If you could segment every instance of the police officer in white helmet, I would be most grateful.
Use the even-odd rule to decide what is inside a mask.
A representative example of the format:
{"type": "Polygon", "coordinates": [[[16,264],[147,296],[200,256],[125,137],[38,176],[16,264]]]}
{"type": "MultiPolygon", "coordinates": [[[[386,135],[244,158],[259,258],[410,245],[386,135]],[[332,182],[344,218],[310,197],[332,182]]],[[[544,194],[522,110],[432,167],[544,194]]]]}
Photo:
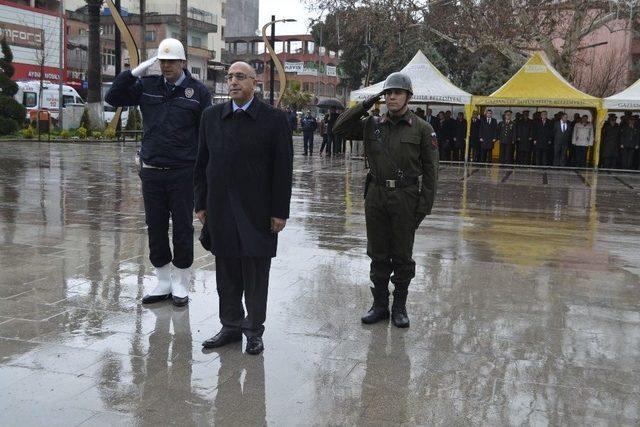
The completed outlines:
{"type": "Polygon", "coordinates": [[[113,106],[139,106],[143,117],[143,135],[140,153],[140,172],[149,244],[150,260],[156,271],[157,280],[154,287],[142,299],[143,305],[171,300],[175,306],[187,305],[190,279],[190,270],[193,260],[193,169],[197,153],[199,123],[202,111],[211,104],[211,96],[207,88],[192,76],[186,68],[185,49],[179,40],[168,38],[159,43],[157,56],[142,63],[132,70],[126,70],[116,77],[104,100],[113,106]],[[161,75],[146,75],[149,68],[159,59],[161,75]],[[168,232],[171,218],[173,249],[170,244],[168,232]]]}

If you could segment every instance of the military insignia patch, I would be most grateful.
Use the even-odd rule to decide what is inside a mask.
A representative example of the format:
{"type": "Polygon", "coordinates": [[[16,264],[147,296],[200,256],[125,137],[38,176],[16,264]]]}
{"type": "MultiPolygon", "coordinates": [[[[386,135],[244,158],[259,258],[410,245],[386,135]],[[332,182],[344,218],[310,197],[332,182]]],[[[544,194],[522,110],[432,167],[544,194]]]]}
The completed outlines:
{"type": "Polygon", "coordinates": [[[437,137],[436,133],[435,132],[431,134],[431,142],[432,148],[438,150],[439,148],[437,137]]]}
{"type": "Polygon", "coordinates": [[[186,88],[185,91],[185,96],[188,98],[192,98],[194,94],[194,89],[192,88],[186,88]]]}

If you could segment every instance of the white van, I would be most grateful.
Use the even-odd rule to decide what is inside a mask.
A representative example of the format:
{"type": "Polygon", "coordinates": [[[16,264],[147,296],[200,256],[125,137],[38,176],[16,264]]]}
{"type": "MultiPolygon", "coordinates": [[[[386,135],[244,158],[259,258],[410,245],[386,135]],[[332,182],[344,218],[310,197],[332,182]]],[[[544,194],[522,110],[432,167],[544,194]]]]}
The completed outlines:
{"type": "MultiPolygon", "coordinates": [[[[29,120],[29,112],[41,108],[45,108],[50,111],[51,117],[58,118],[59,112],[59,84],[44,80],[43,84],[42,99],[39,99],[40,93],[40,81],[17,81],[18,87],[18,91],[14,97],[17,101],[23,105],[27,110],[26,120],[29,120]]],[[[62,85],[63,95],[63,107],[69,104],[84,104],[84,101],[72,86],[62,85]]]]}

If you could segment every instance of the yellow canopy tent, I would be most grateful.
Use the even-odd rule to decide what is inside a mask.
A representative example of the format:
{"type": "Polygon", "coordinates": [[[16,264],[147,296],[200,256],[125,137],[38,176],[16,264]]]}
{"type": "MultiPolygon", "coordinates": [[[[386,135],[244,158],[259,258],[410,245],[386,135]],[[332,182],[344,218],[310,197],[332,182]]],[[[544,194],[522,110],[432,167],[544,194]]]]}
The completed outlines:
{"type": "MultiPolygon", "coordinates": [[[[470,111],[474,111],[479,106],[539,107],[551,107],[566,108],[589,109],[595,112],[596,127],[593,158],[594,164],[597,168],[599,157],[600,135],[599,131],[604,123],[606,113],[602,107],[602,100],[582,92],[571,85],[551,64],[544,52],[537,51],[505,84],[489,96],[473,96],[470,107],[470,111]]],[[[466,148],[466,158],[468,157],[469,147],[469,135],[468,133],[466,148]]]]}

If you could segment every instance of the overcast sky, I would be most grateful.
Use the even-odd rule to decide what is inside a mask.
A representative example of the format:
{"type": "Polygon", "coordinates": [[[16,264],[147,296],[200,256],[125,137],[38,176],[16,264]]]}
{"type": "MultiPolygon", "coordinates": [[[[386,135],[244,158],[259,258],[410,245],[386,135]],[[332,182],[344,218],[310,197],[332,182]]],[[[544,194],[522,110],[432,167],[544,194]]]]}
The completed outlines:
{"type": "Polygon", "coordinates": [[[260,6],[259,16],[260,28],[271,19],[271,15],[275,15],[276,19],[291,18],[298,20],[294,23],[280,23],[276,24],[276,35],[304,34],[308,33],[309,18],[315,17],[318,14],[309,12],[306,5],[303,0],[260,0],[259,6],[260,6]]]}

